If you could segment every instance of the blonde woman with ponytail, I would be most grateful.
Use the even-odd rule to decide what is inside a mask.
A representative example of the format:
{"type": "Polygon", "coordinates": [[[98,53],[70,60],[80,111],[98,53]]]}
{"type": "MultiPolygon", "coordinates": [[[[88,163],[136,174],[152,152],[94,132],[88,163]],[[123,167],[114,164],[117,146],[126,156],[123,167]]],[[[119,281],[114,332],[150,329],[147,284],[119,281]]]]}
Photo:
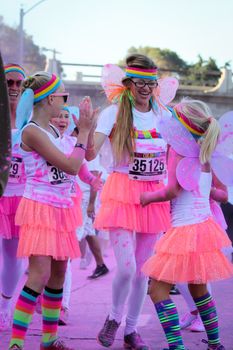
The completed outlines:
{"type": "Polygon", "coordinates": [[[156,245],[156,255],[148,259],[141,270],[152,278],[150,295],[167,339],[169,350],[185,350],[181,334],[178,315],[175,305],[169,297],[169,292],[172,285],[178,283],[188,283],[189,289],[206,331],[208,340],[203,341],[208,345],[208,350],[225,350],[224,346],[220,343],[218,320],[214,301],[207,288],[208,282],[230,278],[233,274],[233,267],[223,253],[221,249],[232,246],[230,240],[212,215],[210,205],[210,197],[219,201],[224,200],[224,190],[212,190],[212,184],[215,177],[214,173],[217,169],[216,163],[212,162],[213,154],[217,144],[220,133],[219,123],[212,117],[209,109],[205,103],[197,100],[184,99],[174,107],[172,120],[164,123],[164,127],[160,125],[162,134],[170,146],[168,154],[168,185],[164,188],[155,192],[147,192],[141,195],[141,203],[143,207],[155,202],[171,201],[171,220],[172,226],[156,245]]]}
{"type": "Polygon", "coordinates": [[[117,264],[117,269],[112,288],[112,307],[103,327],[98,335],[98,340],[102,346],[108,347],[112,345],[121,321],[126,300],[128,297],[128,310],[124,335],[125,346],[136,350],[148,350],[148,347],[141,338],[136,329],[137,322],[143,305],[147,290],[147,279],[141,272],[142,265],[152,253],[155,241],[167,230],[170,224],[169,202],[152,204],[145,208],[140,207],[140,194],[146,191],[154,191],[164,187],[164,180],[167,176],[166,167],[166,144],[159,133],[158,122],[163,115],[172,115],[167,109],[158,105],[155,100],[155,93],[158,87],[157,76],[157,68],[152,60],[142,55],[137,54],[127,57],[125,75],[122,79],[123,86],[116,86],[109,93],[111,99],[114,103],[101,112],[94,137],[89,139],[86,156],[89,160],[95,157],[106,138],[110,138],[113,155],[113,162],[110,174],[103,189],[101,200],[101,206],[95,221],[95,228],[109,230],[111,240],[117,264]]]}

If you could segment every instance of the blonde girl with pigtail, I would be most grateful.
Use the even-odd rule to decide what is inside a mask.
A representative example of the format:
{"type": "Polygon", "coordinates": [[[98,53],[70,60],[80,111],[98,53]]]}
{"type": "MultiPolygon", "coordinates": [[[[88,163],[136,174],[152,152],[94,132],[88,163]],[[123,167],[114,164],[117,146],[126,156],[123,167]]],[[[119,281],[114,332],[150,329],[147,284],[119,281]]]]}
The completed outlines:
{"type": "Polygon", "coordinates": [[[220,182],[226,185],[232,183],[231,171],[233,163],[227,155],[231,153],[233,124],[232,119],[232,112],[227,113],[218,121],[211,116],[211,112],[206,104],[198,100],[184,99],[172,109],[173,117],[169,120],[164,119],[160,124],[161,134],[169,145],[168,160],[168,183],[166,187],[155,192],[147,192],[141,195],[141,203],[144,208],[151,203],[171,201],[171,227],[155,246],[156,254],[145,263],[142,269],[144,273],[152,278],[150,296],[153,302],[167,340],[169,350],[180,350],[185,349],[180,330],[178,314],[175,305],[170,298],[169,292],[172,285],[178,283],[188,283],[190,291],[204,325],[208,340],[203,341],[208,345],[208,350],[224,350],[219,337],[219,331],[218,318],[214,301],[207,289],[208,282],[230,278],[233,274],[233,267],[223,253],[222,249],[231,246],[231,242],[225,233],[212,216],[209,199],[211,191],[212,179],[216,176],[220,182]]]}
{"type": "MultiPolygon", "coordinates": [[[[128,297],[128,306],[124,336],[124,346],[137,350],[148,350],[149,348],[141,338],[136,328],[147,291],[147,278],[141,273],[141,267],[148,257],[152,254],[154,243],[170,225],[169,203],[155,203],[144,208],[140,207],[140,194],[146,191],[154,191],[164,188],[164,181],[167,175],[166,164],[166,144],[161,135],[158,126],[159,120],[166,115],[171,117],[171,112],[165,107],[160,94],[163,84],[158,80],[157,67],[151,59],[143,55],[136,54],[129,56],[126,60],[126,67],[124,73],[119,67],[109,64],[104,67],[102,78],[102,85],[111,104],[100,115],[94,135],[90,134],[86,155],[88,159],[93,159],[99,151],[106,138],[110,139],[114,160],[111,166],[111,172],[104,186],[101,198],[101,205],[95,220],[96,229],[109,231],[110,237],[116,260],[117,268],[112,287],[112,306],[103,326],[98,335],[98,341],[105,347],[112,346],[117,331],[120,325],[126,300],[128,297]]],[[[175,91],[178,83],[174,80],[166,82],[173,86],[175,91]]]]}
{"type": "Polygon", "coordinates": [[[23,81],[23,94],[19,103],[17,113],[18,123],[22,129],[21,140],[21,152],[25,166],[26,179],[25,190],[16,214],[16,224],[20,226],[18,257],[29,257],[29,271],[28,278],[21,292],[16,304],[13,320],[12,334],[10,342],[9,349],[14,350],[23,349],[25,337],[34,312],[38,296],[42,293],[42,336],[40,350],[72,350],[58,339],[57,332],[60,309],[62,300],[63,286],[68,259],[74,259],[80,255],[78,243],[75,232],[77,224],[77,218],[72,207],[71,189],[72,183],[68,175],[76,175],[81,167],[85,154],[89,132],[93,125],[95,112],[93,112],[90,99],[86,98],[80,103],[80,117],[78,122],[76,121],[79,132],[76,142],[69,156],[59,150],[63,148],[59,131],[49,123],[51,119],[60,115],[61,110],[69,95],[65,90],[63,83],[56,75],[43,72],[39,72],[23,81]],[[29,123],[27,119],[32,115],[29,123]]]}

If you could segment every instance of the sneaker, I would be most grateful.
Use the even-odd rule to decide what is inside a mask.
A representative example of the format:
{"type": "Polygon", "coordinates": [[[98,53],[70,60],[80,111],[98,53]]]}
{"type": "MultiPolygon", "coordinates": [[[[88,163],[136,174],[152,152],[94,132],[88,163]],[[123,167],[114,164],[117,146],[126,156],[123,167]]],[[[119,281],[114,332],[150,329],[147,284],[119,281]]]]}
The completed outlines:
{"type": "Polygon", "coordinates": [[[101,265],[97,265],[96,269],[94,270],[92,275],[88,276],[88,279],[95,279],[108,273],[109,271],[105,264],[101,265]]]}
{"type": "Polygon", "coordinates": [[[120,323],[118,323],[114,320],[109,320],[109,316],[108,316],[105,322],[103,327],[99,333],[97,337],[97,339],[101,345],[105,347],[109,347],[113,344],[116,334],[117,331],[120,325],[120,323]]]}
{"type": "Polygon", "coordinates": [[[172,295],[180,295],[180,293],[178,289],[174,286],[173,286],[170,291],[169,294],[172,295]]]}
{"type": "Polygon", "coordinates": [[[226,350],[224,346],[220,344],[216,347],[214,346],[216,345],[210,345],[207,340],[203,339],[202,338],[202,342],[206,344],[208,344],[208,346],[207,350],[226,350]]]}
{"type": "Polygon", "coordinates": [[[54,341],[49,347],[44,347],[41,343],[40,348],[40,350],[74,350],[74,349],[67,346],[65,344],[62,340],[58,339],[54,341]]]}
{"type": "Polygon", "coordinates": [[[124,336],[124,347],[125,349],[138,350],[149,350],[149,348],[144,342],[141,338],[139,334],[135,331],[134,332],[124,336]]]}
{"type": "Polygon", "coordinates": [[[67,325],[69,316],[69,312],[67,308],[66,307],[62,307],[61,310],[59,318],[58,325],[63,326],[67,325]]]}
{"type": "Polygon", "coordinates": [[[18,344],[14,344],[8,349],[11,350],[22,350],[23,348],[22,347],[17,345],[18,344]]]}
{"type": "Polygon", "coordinates": [[[197,318],[197,315],[194,315],[189,312],[185,313],[181,318],[179,323],[180,323],[181,330],[182,329],[184,329],[190,326],[193,321],[197,318]]]}
{"type": "Polygon", "coordinates": [[[0,330],[2,331],[6,330],[10,328],[12,323],[11,311],[9,310],[5,310],[0,312],[0,330]]]}
{"type": "Polygon", "coordinates": [[[40,295],[37,297],[35,309],[36,313],[41,314],[42,314],[42,305],[41,307],[42,300],[42,296],[40,295]]]}
{"type": "Polygon", "coordinates": [[[202,321],[200,317],[200,315],[196,315],[198,316],[192,321],[190,326],[189,329],[190,331],[195,332],[205,332],[205,328],[202,321]]]}

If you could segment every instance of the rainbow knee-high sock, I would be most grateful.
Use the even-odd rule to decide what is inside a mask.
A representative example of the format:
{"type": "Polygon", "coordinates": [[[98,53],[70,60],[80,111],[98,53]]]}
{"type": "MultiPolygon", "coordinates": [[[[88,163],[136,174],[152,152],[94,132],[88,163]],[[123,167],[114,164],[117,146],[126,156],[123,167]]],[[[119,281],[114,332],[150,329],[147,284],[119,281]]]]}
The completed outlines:
{"type": "Polygon", "coordinates": [[[155,304],[154,304],[161,324],[163,328],[168,344],[169,348],[169,350],[185,350],[185,348],[182,339],[180,327],[179,323],[179,319],[176,307],[174,303],[173,303],[171,299],[168,299],[155,304]]]}
{"type": "Polygon", "coordinates": [[[57,338],[57,333],[59,317],[61,308],[63,292],[63,289],[52,289],[48,287],[45,287],[44,292],[42,298],[42,307],[43,325],[42,342],[42,346],[45,348],[50,346],[57,338]]]}
{"type": "Polygon", "coordinates": [[[32,317],[33,314],[35,310],[36,300],[39,295],[40,294],[36,292],[26,286],[24,286],[23,290],[22,290],[15,307],[13,318],[12,334],[10,344],[10,348],[13,344],[20,346],[18,347],[23,347],[24,342],[27,330],[31,321],[32,317]]]}
{"type": "Polygon", "coordinates": [[[199,312],[207,334],[208,340],[209,345],[212,345],[213,349],[219,345],[220,345],[219,333],[218,318],[216,309],[214,301],[212,297],[209,293],[208,293],[203,296],[199,298],[194,298],[194,301],[197,307],[199,312]]]}

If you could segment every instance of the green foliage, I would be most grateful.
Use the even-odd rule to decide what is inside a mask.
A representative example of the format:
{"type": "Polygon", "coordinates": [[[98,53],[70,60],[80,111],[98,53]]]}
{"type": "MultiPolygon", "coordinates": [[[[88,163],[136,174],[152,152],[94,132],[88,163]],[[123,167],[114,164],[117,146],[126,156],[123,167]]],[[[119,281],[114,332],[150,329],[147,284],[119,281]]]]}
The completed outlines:
{"type": "MultiPolygon", "coordinates": [[[[154,60],[154,62],[158,65],[160,72],[160,76],[165,74],[161,71],[167,71],[170,76],[172,74],[177,76],[180,80],[181,84],[196,85],[212,86],[216,85],[221,74],[221,72],[214,59],[211,56],[206,62],[199,54],[197,62],[193,64],[189,64],[179,57],[175,52],[168,49],[162,49],[154,47],[148,47],[150,46],[142,47],[141,46],[138,48],[134,47],[130,47],[127,52],[127,57],[131,54],[138,53],[144,54],[154,60]]],[[[123,66],[125,65],[125,60],[122,60],[118,63],[123,66]]],[[[224,65],[229,68],[229,61],[224,65]]]]}
{"type": "MultiPolygon", "coordinates": [[[[18,62],[19,52],[19,32],[18,28],[13,28],[5,24],[1,15],[0,18],[0,46],[2,55],[5,63],[9,62],[16,63],[18,62]]],[[[44,70],[46,62],[46,56],[40,53],[40,48],[33,42],[33,38],[24,32],[24,49],[25,53],[24,58],[24,67],[28,74],[29,73],[34,72],[40,70],[44,70]]]]}

